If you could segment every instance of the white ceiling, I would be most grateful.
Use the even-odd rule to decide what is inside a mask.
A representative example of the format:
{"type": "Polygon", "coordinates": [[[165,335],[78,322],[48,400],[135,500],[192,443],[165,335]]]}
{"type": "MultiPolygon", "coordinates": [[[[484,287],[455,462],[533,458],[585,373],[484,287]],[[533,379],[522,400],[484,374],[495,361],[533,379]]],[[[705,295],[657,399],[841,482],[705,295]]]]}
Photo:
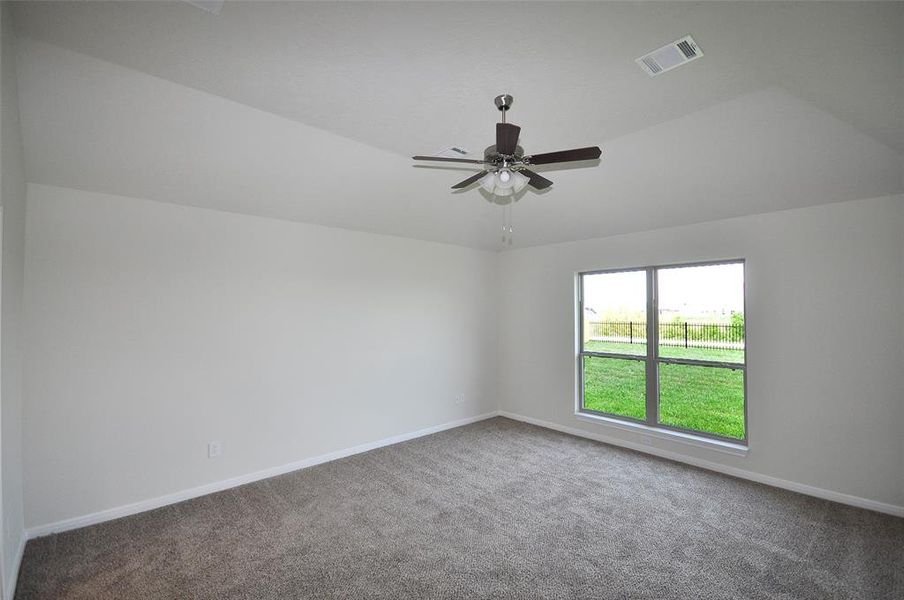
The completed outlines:
{"type": "Polygon", "coordinates": [[[527,192],[515,206],[516,245],[535,245],[900,192],[904,125],[904,3],[517,3],[301,3],[227,2],[218,16],[181,2],[26,3],[15,6],[14,19],[20,35],[20,99],[28,176],[32,181],[492,249],[498,247],[499,211],[474,190],[453,194],[447,187],[471,173],[463,170],[414,168],[406,157],[458,144],[477,152],[493,141],[493,95],[506,90],[516,97],[509,119],[523,126],[522,146],[532,153],[599,143],[604,153],[600,167],[543,170],[556,184],[546,193],[527,192]],[[632,59],[686,34],[693,35],[706,54],[702,59],[650,80],[632,59]]]}

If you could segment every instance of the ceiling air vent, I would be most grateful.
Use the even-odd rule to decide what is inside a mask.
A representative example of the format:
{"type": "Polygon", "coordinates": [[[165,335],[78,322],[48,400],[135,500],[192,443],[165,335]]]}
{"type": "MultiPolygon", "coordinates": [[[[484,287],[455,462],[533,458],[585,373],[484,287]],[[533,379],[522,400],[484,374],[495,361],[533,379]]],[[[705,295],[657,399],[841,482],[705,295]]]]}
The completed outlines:
{"type": "Polygon", "coordinates": [[[670,70],[703,56],[703,52],[689,35],[635,60],[646,73],[652,77],[670,70]]]}
{"type": "Polygon", "coordinates": [[[212,14],[219,15],[226,0],[185,0],[186,2],[212,14]]]}
{"type": "Polygon", "coordinates": [[[436,153],[434,156],[440,157],[451,158],[462,158],[467,157],[468,151],[460,147],[452,146],[453,147],[446,148],[436,153]]]}

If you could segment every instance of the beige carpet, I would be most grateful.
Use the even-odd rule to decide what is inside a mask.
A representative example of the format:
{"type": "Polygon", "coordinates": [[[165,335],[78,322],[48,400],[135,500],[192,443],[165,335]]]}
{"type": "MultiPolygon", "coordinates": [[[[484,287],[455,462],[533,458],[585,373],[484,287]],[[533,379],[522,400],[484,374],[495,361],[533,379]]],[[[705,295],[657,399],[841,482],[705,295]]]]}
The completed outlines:
{"type": "Polygon", "coordinates": [[[904,599],[904,520],[802,496],[508,420],[497,418],[112,522],[31,541],[27,545],[16,598],[21,599],[363,599],[547,598],[552,599],[904,599]]]}

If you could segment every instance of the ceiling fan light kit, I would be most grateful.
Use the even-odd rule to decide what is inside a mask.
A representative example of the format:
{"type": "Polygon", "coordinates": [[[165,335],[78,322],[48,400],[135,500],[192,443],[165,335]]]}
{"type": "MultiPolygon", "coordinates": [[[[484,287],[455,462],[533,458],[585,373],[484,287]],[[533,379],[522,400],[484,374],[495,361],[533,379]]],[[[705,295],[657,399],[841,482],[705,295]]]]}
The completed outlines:
{"type": "MultiPolygon", "coordinates": [[[[499,200],[499,204],[513,204],[516,196],[529,185],[538,191],[552,186],[552,182],[529,168],[529,166],[600,159],[601,149],[596,146],[526,156],[518,144],[521,128],[506,121],[506,114],[513,102],[513,97],[508,94],[502,94],[494,98],[494,104],[501,113],[502,121],[496,124],[496,144],[488,147],[485,151],[483,160],[440,156],[413,156],[414,160],[461,163],[479,165],[483,170],[452,186],[452,189],[463,189],[477,183],[482,190],[499,200]]],[[[503,241],[511,242],[511,224],[503,222],[503,241]]]]}
{"type": "Polygon", "coordinates": [[[529,182],[529,178],[517,171],[513,171],[506,169],[502,169],[494,173],[488,173],[479,179],[479,184],[482,189],[491,194],[502,197],[513,195],[521,192],[529,182]]]}

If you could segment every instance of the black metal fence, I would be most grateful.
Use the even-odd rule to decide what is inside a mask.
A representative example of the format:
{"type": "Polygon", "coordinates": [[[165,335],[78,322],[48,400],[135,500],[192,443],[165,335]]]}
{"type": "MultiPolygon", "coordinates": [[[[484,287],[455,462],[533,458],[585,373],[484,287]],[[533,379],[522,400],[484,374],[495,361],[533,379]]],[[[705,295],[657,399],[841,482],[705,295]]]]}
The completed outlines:
{"type": "MultiPolygon", "coordinates": [[[[673,322],[673,323],[659,323],[659,338],[661,344],[672,346],[697,347],[744,347],[744,324],[730,324],[673,322]]],[[[593,339],[634,343],[646,343],[646,322],[621,322],[607,321],[605,322],[589,322],[585,324],[589,329],[586,333],[593,339]]]]}

